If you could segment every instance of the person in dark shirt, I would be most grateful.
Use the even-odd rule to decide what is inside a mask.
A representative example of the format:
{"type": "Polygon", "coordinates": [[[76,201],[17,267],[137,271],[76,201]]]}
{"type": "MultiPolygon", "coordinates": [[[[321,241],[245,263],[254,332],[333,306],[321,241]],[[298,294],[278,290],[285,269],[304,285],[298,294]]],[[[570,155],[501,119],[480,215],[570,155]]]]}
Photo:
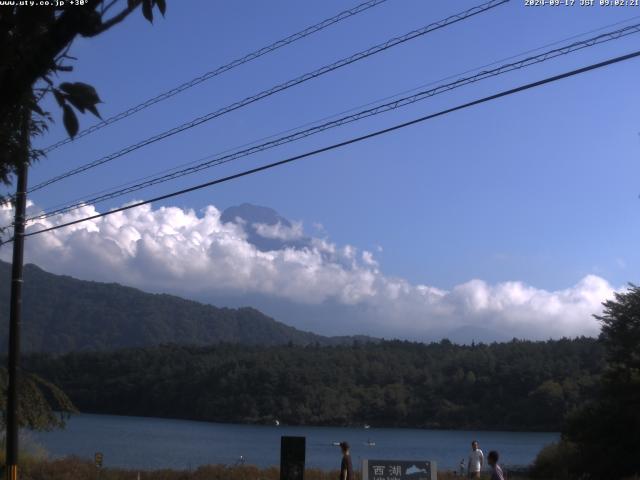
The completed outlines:
{"type": "Polygon", "coordinates": [[[343,454],[341,463],[340,480],[354,480],[355,478],[353,474],[352,463],[350,453],[350,446],[345,440],[339,443],[343,454]]]}

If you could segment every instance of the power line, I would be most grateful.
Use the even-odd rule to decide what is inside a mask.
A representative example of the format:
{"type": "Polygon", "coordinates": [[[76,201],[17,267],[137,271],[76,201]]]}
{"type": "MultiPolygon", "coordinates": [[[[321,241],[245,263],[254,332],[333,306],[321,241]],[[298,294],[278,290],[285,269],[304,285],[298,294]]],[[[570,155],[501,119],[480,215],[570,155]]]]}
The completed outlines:
{"type": "MultiPolygon", "coordinates": [[[[347,19],[387,1],[388,0],[369,0],[352,8],[339,13],[318,23],[230,62],[180,85],[106,119],[77,133],[73,140],[83,137],[137,113],[151,106],[174,96],[184,91],[242,65],[320,31],[343,20],[347,19]]],[[[41,150],[46,154],[72,141],[71,137],[67,137],[41,150]]]]}
{"type": "MultiPolygon", "coordinates": [[[[517,93],[574,76],[640,56],[640,50],[631,53],[550,77],[507,90],[431,114],[364,135],[285,159],[207,182],[118,208],[109,211],[24,234],[27,236],[31,236],[60,229],[69,226],[96,219],[155,202],[192,192],[200,189],[219,184],[287,164],[292,162],[346,146],[411,126],[428,120],[517,93]]],[[[8,239],[5,244],[14,240],[8,239]]]]}
{"type": "Polygon", "coordinates": [[[511,0],[491,0],[487,2],[423,27],[387,41],[320,68],[314,71],[307,73],[237,102],[151,137],[94,161],[66,172],[34,186],[27,193],[31,193],[47,186],[118,158],[148,145],[199,125],[218,117],[297,85],[318,77],[421,36],[484,12],[485,12],[511,0]]]}
{"type": "MultiPolygon", "coordinates": [[[[369,102],[337,113],[284,130],[219,152],[166,169],[128,181],[118,185],[111,187],[64,202],[56,204],[44,209],[45,212],[56,210],[66,207],[85,204],[92,201],[92,197],[103,194],[114,193],[115,189],[122,189],[167,173],[173,172],[185,167],[197,164],[212,158],[217,155],[222,155],[239,149],[257,144],[297,130],[312,126],[354,111],[364,108],[417,91],[426,87],[436,85],[441,82],[457,78],[467,74],[491,67],[498,64],[566,42],[575,39],[638,19],[640,14],[620,21],[609,24],[577,34],[513,55],[455,74],[419,85],[410,89],[369,102]]],[[[41,215],[30,219],[43,218],[41,215]]]]}
{"type": "Polygon", "coordinates": [[[269,149],[288,143],[334,128],[366,118],[397,109],[454,89],[516,70],[528,67],[539,63],[629,35],[640,32],[640,23],[609,32],[577,42],[489,70],[483,71],[473,76],[461,78],[453,82],[446,84],[408,96],[309,128],[257,145],[232,153],[211,159],[193,166],[169,173],[101,195],[55,209],[30,218],[27,220],[38,220],[75,210],[87,204],[95,204],[119,197],[145,188],[172,180],[269,149]]]}

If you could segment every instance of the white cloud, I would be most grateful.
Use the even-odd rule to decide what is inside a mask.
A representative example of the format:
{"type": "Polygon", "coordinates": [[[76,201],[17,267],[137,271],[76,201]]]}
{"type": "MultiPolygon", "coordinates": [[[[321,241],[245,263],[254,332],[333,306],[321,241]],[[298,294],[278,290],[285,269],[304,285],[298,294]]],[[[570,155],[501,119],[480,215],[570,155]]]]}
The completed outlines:
{"type": "MultiPolygon", "coordinates": [[[[349,245],[339,246],[324,238],[311,238],[304,248],[261,251],[249,242],[244,223],[221,223],[221,211],[210,205],[199,213],[174,207],[153,208],[148,205],[28,238],[25,259],[55,273],[102,281],[115,281],[153,291],[177,292],[200,298],[228,293],[235,295],[259,295],[307,305],[310,310],[330,303],[347,307],[360,314],[325,318],[319,331],[326,332],[337,326],[344,332],[426,339],[435,334],[460,329],[464,330],[485,329],[507,337],[542,338],[597,334],[599,326],[591,314],[601,312],[601,302],[612,296],[613,288],[601,277],[590,274],[564,290],[550,291],[536,288],[517,281],[491,285],[475,278],[448,291],[425,285],[413,285],[404,279],[385,276],[372,253],[349,245]]],[[[275,225],[255,224],[259,234],[268,238],[295,239],[304,237],[302,223],[293,223],[290,228],[279,223],[275,225]]],[[[93,206],[86,206],[74,212],[28,225],[27,231],[33,231],[97,213],[93,206]]],[[[10,221],[10,211],[4,206],[0,211],[0,220],[4,224],[10,221]]],[[[10,260],[10,247],[0,248],[0,258],[10,260]]]]}
{"type": "Polygon", "coordinates": [[[259,235],[265,238],[284,240],[282,241],[296,240],[302,238],[304,235],[302,222],[294,222],[289,226],[285,225],[280,222],[273,225],[270,225],[262,223],[254,223],[253,225],[259,235]]]}

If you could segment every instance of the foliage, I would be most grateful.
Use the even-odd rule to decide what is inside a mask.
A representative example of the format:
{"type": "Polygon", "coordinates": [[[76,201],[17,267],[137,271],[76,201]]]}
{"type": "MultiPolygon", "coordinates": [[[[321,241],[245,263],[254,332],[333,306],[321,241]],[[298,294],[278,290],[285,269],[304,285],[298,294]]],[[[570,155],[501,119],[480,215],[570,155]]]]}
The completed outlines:
{"type": "Polygon", "coordinates": [[[608,372],[607,379],[614,385],[634,382],[640,372],[640,287],[631,284],[628,290],[622,293],[615,293],[615,300],[609,300],[603,303],[604,307],[603,316],[594,315],[603,324],[600,338],[606,349],[607,354],[608,372]]]}
{"type": "Polygon", "coordinates": [[[599,388],[592,401],[587,402],[578,410],[569,415],[563,434],[566,439],[576,444],[579,454],[579,462],[574,472],[575,476],[586,475],[595,479],[619,478],[640,474],[640,379],[640,287],[631,284],[627,291],[615,294],[615,299],[604,303],[604,314],[595,317],[602,322],[602,331],[600,341],[606,352],[606,365],[599,388]]]}
{"type": "MultiPolygon", "coordinates": [[[[56,6],[54,1],[50,6],[34,6],[22,1],[0,7],[0,112],[0,181],[8,185],[17,165],[25,156],[21,132],[28,130],[30,136],[44,132],[52,118],[50,113],[43,110],[38,104],[46,95],[53,94],[63,113],[63,123],[70,136],[76,136],[79,126],[75,111],[83,112],[88,111],[99,117],[96,105],[101,101],[93,87],[81,82],[64,82],[56,86],[53,79],[60,74],[72,71],[73,67],[67,63],[75,58],[68,56],[69,47],[77,36],[88,38],[99,35],[123,21],[129,14],[141,5],[143,14],[148,21],[153,22],[153,7],[157,8],[163,16],[167,8],[165,0],[84,0],[82,6],[74,5],[68,1],[56,6]],[[26,125],[25,120],[33,115],[32,125],[26,125]],[[118,7],[118,11],[112,15],[111,10],[118,7]]],[[[32,161],[41,157],[42,153],[38,151],[30,151],[27,158],[32,161]]]]}
{"type": "MultiPolygon", "coordinates": [[[[36,430],[48,430],[63,427],[65,419],[69,414],[77,411],[72,402],[61,389],[52,383],[37,375],[24,372],[19,376],[18,389],[18,422],[20,426],[36,430]]],[[[6,368],[0,368],[0,412],[6,412],[8,374],[6,368]]],[[[0,423],[4,428],[5,416],[1,415],[0,423]]]]}
{"type": "Polygon", "coordinates": [[[571,472],[575,471],[578,465],[577,450],[575,445],[562,439],[560,442],[551,444],[542,449],[537,456],[531,469],[531,477],[539,479],[546,479],[567,480],[571,478],[571,472]]]}
{"type": "Polygon", "coordinates": [[[318,345],[268,347],[224,344],[216,346],[196,347],[170,345],[105,353],[73,353],[58,357],[35,353],[25,358],[25,365],[59,384],[83,412],[180,418],[221,422],[274,423],[275,418],[286,424],[403,426],[415,427],[520,430],[558,430],[565,414],[588,398],[602,368],[602,350],[594,338],[540,342],[518,341],[487,345],[458,346],[446,341],[429,344],[396,341],[323,347],[318,345]]]}
{"type": "MultiPolygon", "coordinates": [[[[190,471],[165,469],[163,470],[143,471],[108,468],[100,469],[100,480],[136,480],[140,473],[140,480],[279,480],[279,470],[273,467],[261,469],[254,466],[242,466],[230,467],[222,465],[206,465],[190,471]]],[[[95,480],[97,471],[93,462],[72,457],[63,459],[48,461],[30,462],[21,469],[21,477],[25,480],[95,480]]],[[[305,469],[304,475],[306,480],[334,480],[340,476],[338,471],[324,471],[317,469],[305,469]]],[[[356,474],[356,479],[360,478],[356,474]]]]}
{"type": "MultiPolygon", "coordinates": [[[[22,351],[59,352],[84,350],[106,350],[126,347],[155,345],[170,342],[201,345],[224,342],[273,345],[291,342],[298,344],[352,342],[351,338],[329,338],[298,330],[278,322],[254,309],[248,308],[234,309],[218,308],[168,295],[151,294],[118,285],[77,280],[70,277],[50,274],[32,265],[26,265],[24,273],[22,339],[22,351]]],[[[6,348],[10,284],[0,281],[0,352],[6,348]]],[[[10,265],[0,261],[0,278],[10,278],[10,265]]]]}

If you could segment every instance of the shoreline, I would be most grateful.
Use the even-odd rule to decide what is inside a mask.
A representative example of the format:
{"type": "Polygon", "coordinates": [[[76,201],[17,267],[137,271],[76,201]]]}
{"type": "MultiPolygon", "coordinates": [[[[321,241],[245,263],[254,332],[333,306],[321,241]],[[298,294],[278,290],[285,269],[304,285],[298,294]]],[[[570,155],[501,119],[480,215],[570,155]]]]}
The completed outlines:
{"type": "Polygon", "coordinates": [[[272,428],[334,428],[359,429],[372,431],[381,430],[390,430],[395,429],[425,431],[435,431],[470,432],[480,432],[503,433],[507,434],[514,433],[550,434],[559,435],[560,431],[545,430],[495,429],[480,426],[476,427],[411,426],[405,425],[387,425],[371,426],[366,430],[362,424],[314,424],[310,423],[306,424],[282,424],[276,425],[272,423],[260,422],[254,423],[250,422],[228,421],[213,421],[194,418],[178,417],[160,417],[151,415],[135,414],[102,413],[97,412],[83,411],[67,415],[68,418],[86,415],[95,415],[105,417],[156,419],[180,422],[189,422],[204,423],[212,425],[259,427],[272,428]]]}

